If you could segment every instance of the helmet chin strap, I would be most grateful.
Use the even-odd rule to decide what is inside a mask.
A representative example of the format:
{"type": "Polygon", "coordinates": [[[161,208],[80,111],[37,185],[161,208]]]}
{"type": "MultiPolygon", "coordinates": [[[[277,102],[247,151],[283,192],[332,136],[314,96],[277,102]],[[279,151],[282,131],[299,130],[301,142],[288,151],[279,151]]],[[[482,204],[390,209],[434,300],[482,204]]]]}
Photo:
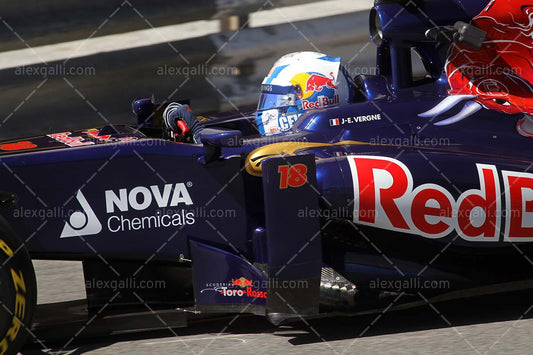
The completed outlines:
{"type": "Polygon", "coordinates": [[[528,137],[533,138],[533,117],[528,115],[525,115],[522,119],[517,122],[516,128],[518,132],[520,135],[528,137]]]}

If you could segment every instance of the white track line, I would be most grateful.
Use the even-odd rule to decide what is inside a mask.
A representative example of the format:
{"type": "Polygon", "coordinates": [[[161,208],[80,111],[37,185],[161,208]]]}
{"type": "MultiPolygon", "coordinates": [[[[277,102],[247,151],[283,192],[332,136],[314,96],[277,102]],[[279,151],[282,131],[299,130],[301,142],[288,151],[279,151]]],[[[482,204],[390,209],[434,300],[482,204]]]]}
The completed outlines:
{"type": "MultiPolygon", "coordinates": [[[[36,47],[10,51],[0,53],[0,70],[9,68],[53,62],[67,59],[88,56],[104,52],[111,52],[206,36],[219,32],[219,20],[203,20],[186,23],[98,37],[82,40],[78,40],[36,47]]],[[[250,27],[270,26],[280,24],[326,17],[370,9],[372,6],[373,0],[331,0],[301,5],[290,6],[261,11],[250,14],[250,27]]],[[[268,9],[268,5],[264,8],[268,9]]]]}

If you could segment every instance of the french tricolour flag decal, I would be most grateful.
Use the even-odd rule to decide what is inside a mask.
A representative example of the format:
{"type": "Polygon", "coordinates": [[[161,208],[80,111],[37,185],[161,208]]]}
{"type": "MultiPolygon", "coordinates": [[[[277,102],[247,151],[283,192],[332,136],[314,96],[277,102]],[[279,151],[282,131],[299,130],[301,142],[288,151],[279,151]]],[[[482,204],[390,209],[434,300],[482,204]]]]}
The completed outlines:
{"type": "Polygon", "coordinates": [[[330,119],[330,126],[336,126],[340,125],[339,119],[330,119]]]}

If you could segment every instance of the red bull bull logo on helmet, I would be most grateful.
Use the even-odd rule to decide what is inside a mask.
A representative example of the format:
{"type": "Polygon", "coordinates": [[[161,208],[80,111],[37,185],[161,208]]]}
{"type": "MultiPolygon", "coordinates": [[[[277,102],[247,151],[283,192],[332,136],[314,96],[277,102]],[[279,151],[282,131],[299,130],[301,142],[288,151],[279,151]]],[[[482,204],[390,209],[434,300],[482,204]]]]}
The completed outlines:
{"type": "Polygon", "coordinates": [[[330,73],[330,77],[329,78],[324,76],[320,74],[311,74],[308,79],[307,78],[305,89],[306,87],[306,91],[321,91],[325,87],[332,89],[336,89],[338,87],[334,85],[335,78],[333,74],[334,73],[330,73]]]}
{"type": "Polygon", "coordinates": [[[294,76],[290,81],[292,85],[297,86],[301,89],[302,99],[306,99],[310,98],[314,94],[318,92],[322,93],[326,89],[330,89],[333,95],[335,94],[334,90],[338,88],[335,84],[336,79],[333,73],[331,71],[328,77],[323,75],[319,73],[300,73],[294,76]]]}
{"type": "Polygon", "coordinates": [[[340,98],[336,91],[337,87],[335,84],[335,77],[331,71],[328,77],[318,73],[300,73],[294,76],[291,82],[291,84],[300,88],[301,92],[301,109],[303,110],[316,109],[336,105],[340,103],[340,98]]]}

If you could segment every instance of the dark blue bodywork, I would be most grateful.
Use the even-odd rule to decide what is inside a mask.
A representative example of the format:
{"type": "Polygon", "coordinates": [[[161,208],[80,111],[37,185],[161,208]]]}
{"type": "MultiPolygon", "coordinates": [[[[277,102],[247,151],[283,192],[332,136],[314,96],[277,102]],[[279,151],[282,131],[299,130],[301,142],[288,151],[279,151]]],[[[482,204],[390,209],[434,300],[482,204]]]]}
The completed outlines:
{"type": "Polygon", "coordinates": [[[418,115],[434,107],[446,97],[449,86],[443,71],[442,47],[423,36],[427,28],[473,19],[486,5],[487,1],[423,1],[421,6],[433,23],[401,1],[377,1],[374,10],[385,24],[391,18],[397,18],[389,28],[383,28],[385,39],[378,49],[378,76],[355,78],[359,100],[348,105],[305,112],[290,131],[271,137],[254,136],[253,117],[214,117],[204,125],[210,129],[203,145],[175,143],[126,126],[108,126],[95,130],[70,132],[57,136],[35,137],[0,143],[2,190],[15,194],[18,201],[2,213],[24,242],[33,258],[83,260],[89,269],[92,263],[127,261],[142,265],[149,263],[170,263],[192,271],[193,291],[189,302],[206,311],[242,311],[269,315],[276,323],[295,313],[311,315],[320,312],[324,268],[331,268],[360,291],[355,295],[354,310],[378,308],[392,296],[404,291],[416,295],[419,284],[389,290],[373,286],[376,280],[447,280],[446,288],[427,290],[429,296],[494,284],[507,284],[531,278],[530,241],[533,236],[530,192],[523,192],[523,230],[532,234],[522,240],[505,241],[506,216],[502,213],[507,206],[504,170],[531,176],[533,140],[516,133],[515,123],[524,116],[484,110],[457,124],[439,127],[418,115]],[[443,237],[430,237],[357,222],[354,171],[348,160],[354,157],[384,157],[403,164],[412,176],[412,189],[431,183],[448,192],[455,203],[467,190],[481,190],[478,166],[494,166],[501,194],[498,236],[489,240],[470,240],[458,236],[456,227],[443,237]],[[413,47],[422,57],[428,71],[424,79],[412,76],[410,52],[413,47]],[[293,166],[306,166],[305,185],[296,178],[288,182],[293,166]],[[286,286],[288,282],[306,281],[303,288],[286,286]]]}

